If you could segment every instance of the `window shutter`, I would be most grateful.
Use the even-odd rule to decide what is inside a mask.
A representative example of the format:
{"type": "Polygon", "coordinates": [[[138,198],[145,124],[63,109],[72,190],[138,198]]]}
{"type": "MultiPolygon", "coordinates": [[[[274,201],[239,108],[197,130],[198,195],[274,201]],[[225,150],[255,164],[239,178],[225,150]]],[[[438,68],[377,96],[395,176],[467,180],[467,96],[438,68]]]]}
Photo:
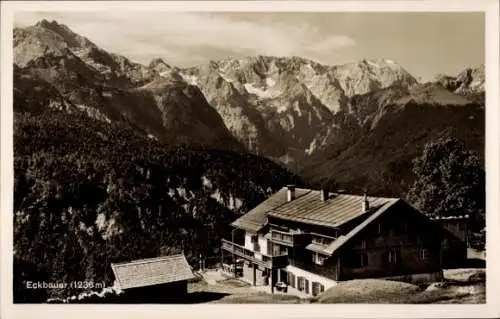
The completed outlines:
{"type": "Polygon", "coordinates": [[[294,274],[289,272],[288,275],[288,285],[289,285],[294,288],[296,287],[295,282],[295,276],[294,274]]]}

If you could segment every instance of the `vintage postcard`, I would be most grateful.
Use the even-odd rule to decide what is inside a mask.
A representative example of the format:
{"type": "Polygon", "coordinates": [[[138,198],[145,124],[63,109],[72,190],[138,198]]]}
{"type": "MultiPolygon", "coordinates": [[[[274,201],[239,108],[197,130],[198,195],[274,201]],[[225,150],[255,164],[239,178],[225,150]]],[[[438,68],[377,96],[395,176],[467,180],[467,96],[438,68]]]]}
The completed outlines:
{"type": "Polygon", "coordinates": [[[19,2],[2,2],[2,307],[6,318],[27,318],[65,315],[88,316],[87,308],[100,317],[118,310],[127,316],[184,317],[418,317],[494,317],[500,310],[494,303],[499,229],[498,190],[498,1],[449,1],[415,2],[394,1],[246,2],[112,2],[19,2]]]}

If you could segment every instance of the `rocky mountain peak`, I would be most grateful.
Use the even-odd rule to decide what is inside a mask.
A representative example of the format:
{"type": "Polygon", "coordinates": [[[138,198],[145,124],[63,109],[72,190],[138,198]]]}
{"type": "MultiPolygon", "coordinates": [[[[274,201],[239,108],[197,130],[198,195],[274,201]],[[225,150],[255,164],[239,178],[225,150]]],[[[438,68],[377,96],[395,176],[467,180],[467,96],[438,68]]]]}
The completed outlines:
{"type": "Polygon", "coordinates": [[[159,58],[153,58],[148,67],[156,71],[161,74],[164,72],[168,72],[168,71],[172,70],[172,66],[171,66],[164,61],[163,59],[158,57],[159,58]]]}
{"type": "Polygon", "coordinates": [[[44,19],[35,24],[35,27],[47,29],[52,31],[62,37],[63,40],[67,43],[69,47],[81,49],[88,48],[97,48],[97,46],[88,39],[73,32],[67,25],[61,24],[54,20],[50,22],[44,19]]]}
{"type": "Polygon", "coordinates": [[[61,25],[56,21],[55,20],[49,21],[47,19],[43,19],[41,20],[35,24],[35,26],[40,27],[51,29],[58,28],[63,25],[61,25]]]}
{"type": "MultiPolygon", "coordinates": [[[[485,72],[484,65],[477,67],[467,67],[463,70],[456,76],[452,76],[440,74],[436,74],[434,81],[436,83],[448,90],[458,94],[471,97],[472,96],[479,96],[484,95],[485,87],[485,72]]],[[[479,101],[483,100],[480,97],[479,101]]]]}

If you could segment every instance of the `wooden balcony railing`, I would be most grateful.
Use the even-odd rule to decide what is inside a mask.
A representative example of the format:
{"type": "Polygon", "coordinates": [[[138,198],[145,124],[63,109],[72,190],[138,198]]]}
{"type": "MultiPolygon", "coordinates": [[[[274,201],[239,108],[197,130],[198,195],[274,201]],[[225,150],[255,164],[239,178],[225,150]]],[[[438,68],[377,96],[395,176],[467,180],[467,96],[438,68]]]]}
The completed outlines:
{"type": "Polygon", "coordinates": [[[222,239],[222,249],[235,254],[235,255],[258,265],[267,268],[282,268],[287,266],[288,260],[288,255],[274,256],[269,256],[259,253],[257,253],[244,247],[234,243],[228,240],[222,239]]]}
{"type": "Polygon", "coordinates": [[[284,232],[273,230],[271,230],[267,238],[274,242],[288,246],[304,246],[310,243],[311,238],[310,234],[306,233],[297,233],[295,234],[284,232]]]}

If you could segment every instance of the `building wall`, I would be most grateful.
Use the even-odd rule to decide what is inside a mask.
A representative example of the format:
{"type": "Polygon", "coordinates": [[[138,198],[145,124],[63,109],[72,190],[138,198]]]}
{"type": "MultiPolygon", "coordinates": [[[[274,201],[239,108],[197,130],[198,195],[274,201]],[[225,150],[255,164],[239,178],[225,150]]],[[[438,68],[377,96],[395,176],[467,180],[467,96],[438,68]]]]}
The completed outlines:
{"type": "MultiPolygon", "coordinates": [[[[296,267],[296,266],[289,265],[285,268],[286,272],[294,274],[295,278],[295,282],[294,287],[298,288],[298,277],[304,277],[307,281],[309,287],[308,291],[310,295],[312,295],[313,287],[313,282],[319,283],[323,285],[325,291],[330,288],[336,285],[338,283],[333,280],[307,270],[296,267]]],[[[287,282],[288,285],[291,285],[291,282],[287,282]]],[[[282,277],[282,281],[284,281],[283,279],[282,277]]]]}
{"type": "Polygon", "coordinates": [[[339,280],[346,280],[360,278],[370,278],[394,276],[419,273],[431,273],[441,270],[441,233],[431,226],[431,222],[417,212],[411,212],[412,208],[408,205],[402,204],[396,206],[367,227],[348,243],[342,247],[338,254],[340,261],[340,269],[339,280]],[[353,267],[350,261],[357,254],[365,254],[367,264],[361,267],[353,267]],[[392,249],[399,250],[399,263],[395,265],[388,262],[388,254],[392,249]],[[420,258],[420,252],[423,248],[427,251],[425,260],[420,258]]]}
{"type": "Polygon", "coordinates": [[[292,252],[289,259],[290,265],[321,276],[331,280],[337,280],[338,276],[337,272],[338,270],[337,263],[338,259],[334,257],[331,257],[325,260],[323,265],[319,265],[313,262],[312,258],[313,252],[303,249],[295,248],[292,252]]]}
{"type": "Polygon", "coordinates": [[[467,220],[465,219],[440,219],[435,221],[435,222],[440,224],[446,229],[452,233],[465,243],[467,239],[467,220]]]}
{"type": "Polygon", "coordinates": [[[398,246],[400,253],[400,262],[394,266],[386,261],[388,257],[387,253],[389,249],[386,247],[374,247],[369,249],[359,250],[352,250],[353,253],[358,252],[366,254],[368,263],[366,266],[355,268],[349,266],[349,255],[347,254],[340,257],[341,268],[339,280],[346,280],[358,278],[371,278],[402,275],[406,274],[434,272],[441,269],[439,261],[439,249],[434,249],[427,246],[418,246],[408,245],[406,246],[398,246]],[[419,259],[419,250],[422,248],[427,248],[428,256],[426,260],[419,259]]]}
{"type": "Polygon", "coordinates": [[[441,251],[442,266],[444,269],[453,268],[460,268],[465,266],[463,265],[467,262],[468,256],[467,251],[467,247],[466,243],[457,238],[450,236],[446,236],[442,241],[442,253],[441,251]]]}
{"type": "MultiPolygon", "coordinates": [[[[249,283],[253,284],[253,266],[249,265],[246,263],[244,264],[243,273],[243,279],[249,283]]],[[[260,286],[264,285],[265,277],[264,275],[263,277],[263,270],[257,268],[256,271],[256,286],[260,286]]]]}
{"type": "Polygon", "coordinates": [[[248,233],[245,233],[245,236],[244,247],[247,249],[253,250],[254,246],[253,248],[253,242],[252,244],[251,238],[252,234],[248,233]]]}
{"type": "MultiPolygon", "coordinates": [[[[267,255],[267,239],[262,236],[264,235],[260,234],[258,236],[258,242],[260,246],[260,252],[263,254],[267,255]]],[[[251,239],[252,235],[251,233],[245,233],[245,236],[244,247],[247,249],[254,251],[254,244],[253,244],[251,239]]]]}

